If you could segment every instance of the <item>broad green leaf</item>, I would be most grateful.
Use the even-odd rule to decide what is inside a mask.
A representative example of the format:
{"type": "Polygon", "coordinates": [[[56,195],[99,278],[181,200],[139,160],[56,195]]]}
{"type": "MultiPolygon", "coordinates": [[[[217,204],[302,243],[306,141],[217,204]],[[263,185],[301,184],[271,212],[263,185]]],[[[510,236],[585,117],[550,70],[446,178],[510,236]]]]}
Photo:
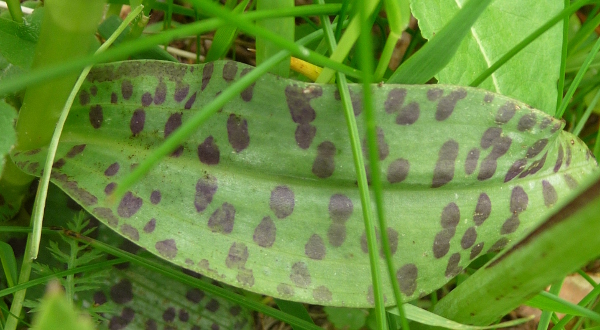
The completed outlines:
{"type": "Polygon", "coordinates": [[[334,324],[336,328],[348,330],[357,330],[361,329],[365,325],[368,313],[366,310],[353,308],[335,307],[328,307],[330,306],[324,308],[325,313],[327,313],[327,318],[330,322],[334,324]]]}
{"type": "MultiPolygon", "coordinates": [[[[123,177],[184,121],[252,67],[232,62],[217,62],[194,66],[148,61],[135,61],[99,66],[91,72],[66,123],[51,178],[59,186],[102,222],[159,257],[225,283],[288,300],[352,307],[372,306],[373,301],[364,230],[345,121],[335,86],[297,82],[266,75],[228,104],[115,205],[108,204],[107,197],[123,177]]],[[[598,165],[585,145],[574,136],[561,130],[563,123],[520,102],[484,90],[451,86],[374,85],[384,192],[390,236],[402,292],[408,300],[426,294],[446,283],[480,254],[501,249],[512,240],[533,227],[576,187],[598,165]]],[[[38,176],[45,148],[13,155],[18,167],[38,176]]],[[[360,85],[351,85],[359,131],[364,131],[360,85]]],[[[388,282],[384,291],[390,304],[391,290],[388,282]]]]}
{"type": "MultiPolygon", "coordinates": [[[[527,0],[523,1],[505,0],[493,2],[472,27],[470,33],[463,41],[453,59],[437,76],[440,83],[445,84],[468,85],[482,72],[519,42],[563,8],[564,1],[560,0],[545,1],[527,0]]],[[[556,85],[558,78],[561,54],[562,26],[558,24],[540,37],[498,70],[478,87],[518,99],[547,113],[554,114],[557,96],[556,85]]],[[[427,0],[425,1],[412,1],[412,13],[418,20],[423,36],[428,39],[432,38],[467,1],[463,0],[427,0]]]]}

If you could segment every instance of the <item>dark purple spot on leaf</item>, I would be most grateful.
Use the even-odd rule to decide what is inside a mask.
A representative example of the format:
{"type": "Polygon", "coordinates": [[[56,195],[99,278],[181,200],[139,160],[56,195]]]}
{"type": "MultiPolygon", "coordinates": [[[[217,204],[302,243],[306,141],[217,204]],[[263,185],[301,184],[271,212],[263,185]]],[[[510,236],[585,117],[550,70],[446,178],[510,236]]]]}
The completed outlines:
{"type": "Polygon", "coordinates": [[[481,242],[477,244],[471,249],[470,256],[470,260],[472,260],[478,256],[481,252],[482,251],[484,246],[484,242],[481,242]]]}
{"type": "Polygon", "coordinates": [[[455,228],[458,224],[460,221],[460,211],[457,205],[453,202],[450,202],[443,210],[441,216],[441,224],[443,228],[455,228]]]}
{"type": "Polygon", "coordinates": [[[170,260],[175,258],[178,252],[178,251],[175,240],[173,239],[166,239],[168,240],[158,241],[155,245],[155,247],[159,254],[163,257],[170,260]]]}
{"type": "Polygon", "coordinates": [[[311,284],[311,277],[306,264],[303,262],[297,262],[292,266],[290,276],[291,281],[297,286],[302,288],[306,288],[307,286],[311,284]]]}
{"type": "Polygon", "coordinates": [[[338,247],[342,245],[346,239],[346,228],[344,224],[336,223],[332,223],[329,228],[327,234],[328,240],[331,245],[335,247],[338,247]]]}
{"type": "Polygon", "coordinates": [[[111,104],[117,104],[118,102],[118,97],[116,93],[114,92],[112,92],[111,95],[111,104]]]}
{"type": "Polygon", "coordinates": [[[320,286],[316,288],[315,288],[312,293],[314,299],[319,302],[328,302],[332,300],[332,294],[330,290],[326,287],[324,286],[320,286]]]}
{"type": "Polygon", "coordinates": [[[316,134],[316,127],[312,125],[308,124],[301,124],[297,126],[295,133],[295,139],[298,146],[303,149],[308,149],[310,146],[316,134]]]}
{"type": "Polygon", "coordinates": [[[180,102],[184,100],[187,96],[189,92],[190,86],[186,84],[187,85],[179,85],[179,83],[176,87],[174,95],[174,99],[176,102],[180,102]]]}
{"type": "Polygon", "coordinates": [[[102,125],[103,121],[103,111],[101,106],[99,105],[94,105],[90,107],[89,116],[90,123],[95,129],[99,129],[102,125]]]}
{"type": "Polygon", "coordinates": [[[518,159],[513,164],[507,172],[506,176],[505,177],[504,182],[508,182],[520,174],[524,169],[527,163],[527,159],[518,159]]]}
{"type": "Polygon", "coordinates": [[[214,299],[212,299],[206,304],[205,309],[213,313],[215,313],[220,307],[220,305],[218,301],[214,299]]]}
{"type": "Polygon", "coordinates": [[[351,200],[347,196],[340,194],[334,194],[330,199],[328,208],[330,217],[334,223],[343,224],[349,219],[353,212],[353,204],[351,200]]]}
{"type": "Polygon", "coordinates": [[[181,126],[182,122],[182,113],[175,113],[170,116],[169,117],[165,125],[164,132],[164,138],[166,138],[174,131],[181,126]]]}
{"type": "Polygon", "coordinates": [[[76,145],[71,148],[66,155],[67,158],[72,158],[84,151],[86,144],[79,144],[81,145],[76,145]]]}
{"type": "Polygon", "coordinates": [[[484,102],[489,103],[491,103],[494,99],[494,94],[489,93],[486,93],[485,97],[484,95],[484,102]]]}
{"type": "Polygon", "coordinates": [[[290,215],[293,211],[295,203],[295,199],[294,194],[287,186],[278,186],[272,191],[269,204],[271,209],[280,220],[290,215]]]}
{"type": "Polygon", "coordinates": [[[439,88],[432,88],[427,91],[427,97],[429,101],[437,101],[443,94],[443,90],[439,88]]]}
{"type": "Polygon", "coordinates": [[[164,81],[161,79],[155,90],[154,103],[154,104],[159,105],[165,102],[167,91],[167,87],[164,81]]]}
{"type": "Polygon", "coordinates": [[[159,190],[156,190],[152,191],[150,198],[151,203],[155,205],[159,203],[160,203],[161,199],[161,193],[159,190]]]}
{"type": "Polygon", "coordinates": [[[312,259],[318,260],[322,260],[325,256],[326,252],[324,242],[322,238],[317,234],[313,234],[309,239],[305,246],[305,255],[312,259]]]}
{"type": "Polygon", "coordinates": [[[152,218],[151,220],[147,222],[143,229],[145,233],[152,233],[154,230],[156,226],[156,219],[152,218]]]}
{"type": "Polygon", "coordinates": [[[197,212],[203,212],[212,201],[213,197],[217,190],[218,186],[216,177],[209,175],[201,178],[197,181],[196,190],[194,204],[197,212]]]}
{"type": "Polygon", "coordinates": [[[556,191],[552,184],[548,181],[543,179],[542,183],[543,191],[544,202],[547,207],[551,207],[552,206],[557,202],[558,198],[557,192],[556,191]]]}
{"type": "Polygon", "coordinates": [[[139,241],[139,233],[137,229],[127,224],[123,224],[120,228],[121,233],[128,238],[133,241],[139,241]]]}
{"type": "Polygon", "coordinates": [[[87,105],[90,101],[90,97],[89,93],[85,90],[82,89],[80,92],[79,97],[80,105],[83,106],[87,105]]]}
{"type": "Polygon", "coordinates": [[[146,92],[142,95],[141,100],[141,102],[142,106],[146,107],[151,105],[153,101],[152,95],[148,92],[146,92]]]}
{"type": "Polygon", "coordinates": [[[118,304],[125,304],[129,302],[133,299],[132,285],[129,280],[124,279],[119,282],[111,287],[110,292],[110,296],[113,301],[118,304]]]}
{"type": "Polygon", "coordinates": [[[463,235],[462,239],[461,240],[461,246],[463,249],[467,249],[471,247],[475,242],[477,238],[477,232],[475,228],[476,227],[469,227],[463,235]]]}
{"type": "Polygon", "coordinates": [[[537,141],[532,145],[532,146],[528,148],[526,156],[526,158],[532,158],[538,155],[546,146],[548,142],[548,139],[541,139],[537,141]]]}
{"type": "Polygon", "coordinates": [[[452,227],[444,229],[436,234],[433,245],[433,249],[434,257],[438,259],[444,256],[448,253],[450,246],[450,239],[454,236],[455,232],[455,228],[452,227]]]}
{"type": "Polygon", "coordinates": [[[418,268],[413,264],[406,264],[400,268],[396,273],[396,278],[400,287],[401,292],[407,296],[411,296],[415,292],[417,285],[416,281],[418,277],[418,268]]]}
{"type": "Polygon", "coordinates": [[[119,216],[126,218],[133,216],[142,206],[143,202],[142,198],[135,196],[132,192],[128,191],[122,199],[118,207],[117,211],[119,216]]]}
{"type": "Polygon", "coordinates": [[[109,226],[116,227],[118,224],[118,218],[115,217],[111,209],[107,208],[96,208],[93,210],[93,214],[100,219],[104,219],[108,224],[109,226]]]}
{"type": "Polygon", "coordinates": [[[521,186],[517,186],[512,189],[510,204],[510,209],[511,213],[516,214],[520,213],[526,210],[528,205],[528,196],[521,186]]]}
{"type": "Polygon", "coordinates": [[[384,104],[384,108],[386,112],[391,114],[400,110],[405,100],[407,94],[407,90],[403,88],[395,88],[390,91],[386,100],[384,104]]]}
{"type": "MultiPolygon", "coordinates": [[[[255,84],[256,83],[253,83],[245,89],[241,94],[241,98],[246,102],[250,102],[252,99],[253,95],[253,91],[255,84]]],[[[252,69],[250,68],[244,68],[241,72],[240,77],[244,76],[248,73],[252,71],[252,69]]]]}
{"type": "Polygon", "coordinates": [[[267,248],[272,246],[275,240],[276,236],[276,226],[272,219],[268,217],[264,217],[257,227],[254,229],[253,239],[255,243],[262,247],[267,247],[267,248]]]}
{"type": "Polygon", "coordinates": [[[214,232],[229,234],[233,230],[235,215],[235,210],[234,206],[228,203],[223,203],[221,207],[215,210],[211,216],[208,221],[208,227],[214,232]]]}
{"type": "Polygon", "coordinates": [[[513,214],[510,218],[505,221],[501,229],[501,234],[503,235],[512,233],[516,231],[520,224],[520,221],[518,217],[518,214],[513,214]]]}
{"type": "Polygon", "coordinates": [[[198,146],[198,155],[199,159],[203,164],[210,165],[215,165],[219,163],[220,157],[220,152],[218,146],[214,141],[213,136],[208,136],[203,142],[203,143],[198,146]]]}
{"type": "Polygon", "coordinates": [[[526,114],[521,117],[517,126],[517,129],[522,132],[528,130],[530,130],[535,126],[536,122],[536,117],[534,113],[528,113],[530,114],[526,114]]]}
{"type": "Polygon", "coordinates": [[[119,163],[116,162],[112,164],[104,171],[105,176],[113,176],[118,172],[120,167],[119,163]]]}
{"type": "Polygon", "coordinates": [[[191,302],[197,304],[205,297],[205,293],[202,291],[196,288],[191,288],[193,289],[188,290],[186,294],[186,299],[191,302]]]}
{"type": "Polygon", "coordinates": [[[242,151],[248,147],[250,140],[248,129],[248,124],[246,119],[236,115],[230,114],[227,121],[227,129],[228,139],[233,149],[238,153],[242,151]]]}
{"type": "Polygon", "coordinates": [[[312,167],[312,173],[321,178],[325,178],[330,177],[333,173],[335,169],[335,162],[334,158],[336,151],[336,147],[332,142],[328,141],[323,141],[317,148],[317,157],[316,157],[312,167]]]}
{"type": "Polygon", "coordinates": [[[458,266],[458,265],[460,261],[461,257],[459,253],[455,253],[450,256],[445,272],[445,276],[448,278],[451,278],[457,275],[462,271],[462,267],[458,266]]]}
{"type": "Polygon", "coordinates": [[[499,108],[498,112],[495,118],[496,123],[500,124],[504,124],[511,120],[514,115],[515,115],[517,108],[516,104],[513,103],[509,101],[503,105],[499,108]]]}
{"type": "Polygon", "coordinates": [[[129,100],[131,97],[133,93],[133,86],[130,80],[123,80],[121,84],[121,91],[122,95],[125,100],[129,100]]]}
{"type": "Polygon", "coordinates": [[[223,71],[222,76],[225,81],[230,82],[235,78],[238,68],[236,63],[232,61],[227,61],[229,62],[226,62],[223,68],[223,71]]]}
{"type": "Polygon", "coordinates": [[[239,269],[243,269],[248,259],[249,255],[247,246],[243,243],[234,242],[231,246],[228,252],[228,255],[226,259],[226,265],[228,268],[239,269]]]}
{"type": "Polygon", "coordinates": [[[175,308],[171,307],[168,307],[165,311],[162,316],[163,321],[168,322],[173,322],[175,319],[176,313],[175,308]]]}
{"type": "Polygon", "coordinates": [[[485,193],[481,193],[479,197],[473,217],[473,219],[476,225],[479,226],[490,216],[492,207],[490,197],[485,193]]]}
{"type": "Polygon", "coordinates": [[[137,135],[143,130],[145,123],[146,112],[142,109],[139,109],[135,110],[131,118],[130,123],[130,130],[135,137],[137,135]]]}
{"type": "Polygon", "coordinates": [[[106,195],[110,195],[113,192],[117,185],[115,182],[109,182],[111,183],[107,184],[104,190],[104,191],[106,195]]]}
{"type": "Polygon", "coordinates": [[[432,183],[432,188],[437,188],[442,186],[446,184],[452,180],[454,176],[455,167],[455,163],[458,153],[459,146],[456,141],[451,139],[443,144],[438,154],[438,158],[434,172],[432,183]]]}
{"type": "Polygon", "coordinates": [[[480,153],[479,149],[475,148],[474,148],[469,151],[465,163],[465,172],[467,175],[471,175],[475,170],[477,168],[477,164],[479,159],[480,153]]]}
{"type": "Polygon", "coordinates": [[[578,183],[570,174],[566,173],[563,176],[564,179],[567,185],[570,189],[575,189],[577,188],[579,184],[578,183]]]}
{"type": "Polygon", "coordinates": [[[486,149],[493,145],[493,142],[497,139],[502,135],[502,129],[497,127],[489,127],[484,133],[481,139],[481,140],[480,144],[483,149],[486,149]]]}
{"type": "Polygon", "coordinates": [[[184,106],[184,109],[189,110],[193,105],[195,101],[197,93],[195,91],[186,102],[184,106]]]}
{"type": "Polygon", "coordinates": [[[203,68],[202,79],[202,83],[201,90],[203,91],[207,86],[212,76],[214,68],[214,63],[212,62],[208,62],[210,63],[205,64],[203,68]]]}
{"type": "Polygon", "coordinates": [[[418,102],[412,102],[407,105],[401,109],[396,118],[396,124],[401,125],[411,125],[415,123],[418,119],[420,115],[420,108],[418,102]]]}
{"type": "Polygon", "coordinates": [[[448,118],[452,113],[458,101],[466,97],[467,93],[465,89],[460,88],[452,92],[448,95],[442,98],[438,103],[435,117],[437,121],[442,121],[448,118]]]}
{"type": "Polygon", "coordinates": [[[387,170],[387,179],[389,183],[398,183],[404,181],[409,173],[410,167],[408,160],[401,158],[399,158],[390,163],[387,170]]]}
{"type": "Polygon", "coordinates": [[[313,121],[316,117],[316,113],[310,104],[310,100],[322,96],[322,88],[317,85],[313,85],[305,89],[299,86],[293,85],[288,85],[285,90],[286,99],[292,119],[295,123],[302,124],[307,124],[313,121]]]}

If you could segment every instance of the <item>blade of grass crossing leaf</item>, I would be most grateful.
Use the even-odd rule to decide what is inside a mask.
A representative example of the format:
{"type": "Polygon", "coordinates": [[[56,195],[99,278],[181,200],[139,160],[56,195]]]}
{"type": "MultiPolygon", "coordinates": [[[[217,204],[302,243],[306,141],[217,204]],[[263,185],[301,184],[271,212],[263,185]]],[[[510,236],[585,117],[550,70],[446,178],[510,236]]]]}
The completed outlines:
{"type": "MultiPolygon", "coordinates": [[[[195,23],[185,25],[175,29],[171,30],[145,38],[132,41],[124,45],[120,45],[100,54],[96,54],[84,57],[61,64],[48,67],[41,70],[36,70],[26,75],[0,82],[0,96],[17,91],[23,88],[41,83],[46,80],[64,75],[81,69],[88,65],[111,61],[124,58],[134,53],[146,50],[160,44],[180,38],[192,36],[213,30],[218,28],[225,24],[222,20],[216,19],[208,19],[195,23]]],[[[310,5],[297,7],[286,10],[253,12],[241,14],[246,18],[250,20],[257,20],[266,18],[302,15],[306,15],[333,14],[339,10],[340,5],[332,4],[321,6],[314,6],[310,5]]],[[[356,70],[351,70],[344,66],[341,71],[350,72],[351,77],[358,74],[356,70]]]]}
{"type": "Polygon", "coordinates": [[[448,23],[444,28],[440,31],[416,53],[405,61],[392,75],[386,83],[411,84],[423,84],[427,82],[449,62],[457,50],[461,42],[470,30],[471,27],[480,15],[493,0],[471,0],[464,5],[448,23]]]}
{"type": "Polygon", "coordinates": [[[595,0],[579,0],[563,10],[555,16],[524,39],[499,59],[491,66],[479,75],[469,86],[476,87],[480,84],[492,74],[500,67],[541,35],[566,17],[568,17],[584,5],[594,1],[595,0]]]}
{"type": "Polygon", "coordinates": [[[23,24],[23,13],[21,7],[20,1],[18,0],[5,0],[6,4],[8,5],[8,9],[13,20],[19,24],[23,24]]]}
{"type": "MultiPolygon", "coordinates": [[[[569,16],[566,16],[563,20],[563,36],[561,56],[561,60],[559,78],[558,86],[557,91],[557,107],[561,103],[564,92],[565,71],[566,67],[566,62],[568,47],[569,16]]],[[[567,8],[570,4],[570,0],[564,0],[564,8],[567,8]]]]}
{"type": "MultiPolygon", "coordinates": [[[[308,313],[308,312],[302,303],[284,300],[279,299],[275,299],[278,307],[281,311],[293,316],[294,316],[307,322],[310,322],[314,324],[314,322],[308,313]]],[[[295,330],[300,330],[305,329],[294,325],[291,327],[295,330]]]]}
{"type": "MultiPolygon", "coordinates": [[[[459,330],[478,330],[511,327],[528,322],[529,320],[533,319],[533,316],[528,318],[522,318],[506,322],[499,323],[488,326],[478,326],[462,324],[445,318],[426,310],[410,304],[405,304],[406,317],[411,320],[421,324],[438,327],[459,330]]],[[[389,313],[396,315],[396,309],[392,308],[388,308],[389,313]]]]}
{"type": "MultiPolygon", "coordinates": [[[[288,18],[269,19],[258,22],[256,27],[261,27],[267,31],[272,31],[273,33],[289,43],[293,43],[294,39],[295,25],[293,16],[288,18]]],[[[256,63],[259,65],[272,56],[273,56],[283,49],[280,46],[270,40],[269,36],[256,35],[256,63]]],[[[294,0],[257,0],[257,10],[276,10],[294,7],[294,0]]],[[[270,72],[284,78],[289,76],[290,63],[289,56],[277,64],[270,72]]]]}
{"type": "MultiPolygon", "coordinates": [[[[235,38],[237,31],[236,27],[229,25],[227,25],[220,28],[215,32],[211,46],[206,57],[206,62],[214,61],[225,56],[227,52],[230,48],[235,38]]],[[[232,12],[236,13],[240,13],[244,11],[248,4],[250,0],[244,0],[235,7],[232,12]]],[[[227,1],[230,2],[235,3],[231,1],[227,1]]]]}
{"type": "MultiPolygon", "coordinates": [[[[342,2],[342,6],[339,13],[338,14],[338,22],[345,21],[346,17],[347,10],[349,6],[350,0],[345,0],[342,2]]],[[[335,31],[335,38],[336,42],[340,40],[342,33],[342,27],[344,27],[340,24],[338,24],[335,31]]]]}
{"type": "Polygon", "coordinates": [[[595,173],[577,189],[573,199],[564,201],[557,205],[556,212],[526,235],[468,278],[464,283],[452,291],[437,304],[434,312],[440,315],[460,322],[466,320],[474,324],[488,324],[499,318],[530,297],[532,293],[537,293],[549,283],[556,281],[597,256],[599,252],[600,238],[597,234],[600,229],[600,224],[597,220],[597,211],[600,206],[600,173],[595,173]],[[516,268],[514,265],[528,264],[528,266],[516,268]],[[561,260],[560,264],[554,260],[561,260]]]}
{"type": "Polygon", "coordinates": [[[64,231],[67,236],[88,244],[92,247],[150,270],[169,277],[184,284],[198,288],[208,293],[216,295],[240,305],[254,310],[300,328],[311,330],[321,330],[323,329],[311,323],[291,315],[235,293],[231,291],[206,282],[186,274],[170,266],[135,255],[118,249],[110,245],[92,239],[75,232],[69,231],[64,231]]]}
{"type": "MultiPolygon", "coordinates": [[[[289,56],[289,51],[282,51],[271,57],[234,83],[227,89],[220,94],[209,104],[204,107],[203,111],[199,112],[187,121],[170,135],[155,151],[142,162],[127,176],[120,182],[115,190],[110,197],[114,201],[119,200],[131,186],[137,182],[152,168],[163,158],[174,150],[211,116],[225,105],[228,101],[237,96],[245,89],[255,81],[265,74],[279,62],[289,56]]],[[[318,39],[324,33],[320,30],[310,34],[303,38],[297,41],[300,46],[318,39]]]]}
{"type": "MultiPolygon", "coordinates": [[[[543,330],[548,329],[549,323],[550,323],[553,310],[545,308],[542,308],[542,314],[539,321],[537,329],[539,330],[543,330]]],[[[557,296],[560,292],[564,279],[562,279],[551,285],[550,291],[549,289],[550,294],[557,296]]],[[[532,299],[534,299],[539,296],[537,296],[532,299]]]]}
{"type": "Polygon", "coordinates": [[[574,135],[579,136],[585,125],[594,108],[595,108],[597,104],[600,99],[600,90],[599,88],[594,97],[579,120],[573,132],[574,135]]]}
{"type": "Polygon", "coordinates": [[[272,43],[282,49],[286,49],[293,55],[300,58],[321,66],[328,67],[344,73],[350,76],[356,77],[360,76],[358,70],[351,68],[312,51],[305,47],[297,44],[278,35],[264,28],[255,25],[249,22],[245,16],[238,15],[234,15],[214,3],[204,0],[190,0],[195,6],[209,14],[227,20],[245,32],[252,34],[259,38],[266,38],[272,43]]]}
{"type": "MultiPolygon", "coordinates": [[[[343,105],[345,118],[348,129],[353,156],[353,161],[356,173],[362,208],[370,260],[373,288],[376,312],[376,319],[381,329],[386,323],[381,323],[381,320],[387,320],[381,316],[385,314],[383,297],[381,285],[381,276],[378,264],[378,257],[376,252],[371,253],[378,250],[374,229],[373,216],[366,172],[363,159],[364,159],[360,145],[359,134],[346,78],[342,73],[336,73],[338,88],[343,105]]],[[[323,28],[326,40],[332,53],[334,52],[337,46],[329,20],[322,15],[323,28]]],[[[325,0],[318,0],[318,3],[323,4],[325,0]]],[[[401,310],[401,304],[399,306],[401,310]]]]}
{"type": "MultiPolygon", "coordinates": [[[[599,295],[600,297],[600,285],[596,285],[593,290],[584,297],[577,305],[581,307],[582,307],[586,306],[594,301],[599,295]]],[[[565,315],[559,322],[555,323],[554,329],[560,329],[564,328],[567,324],[575,316],[573,315],[565,315]]]]}
{"type": "MultiPolygon", "coordinates": [[[[368,0],[359,1],[358,16],[360,29],[358,43],[358,54],[362,74],[363,96],[363,110],[365,114],[366,132],[366,137],[368,149],[368,156],[374,194],[382,239],[382,246],[387,259],[390,253],[384,217],[381,180],[380,173],[378,149],[375,122],[376,124],[371,89],[373,66],[373,53],[371,35],[371,27],[368,23],[370,5],[368,0]]],[[[387,328],[385,309],[381,286],[381,278],[379,264],[378,249],[369,248],[369,253],[374,295],[376,319],[379,329],[383,329],[387,328]]],[[[377,246],[377,241],[373,224],[369,223],[367,218],[365,218],[365,230],[368,243],[370,247],[377,246]]]]}
{"type": "MultiPolygon", "coordinates": [[[[57,124],[50,144],[44,170],[45,174],[41,178],[36,195],[31,220],[32,230],[32,234],[28,236],[26,249],[19,277],[19,283],[27,282],[30,276],[32,260],[37,258],[42,230],[42,223],[45,204],[52,166],[60,137],[61,132],[76,94],[92,66],[87,66],[80,75],[80,76],[67,100],[57,124]]],[[[110,46],[127,26],[142,10],[144,6],[139,6],[130,13],[121,25],[105,43],[99,48],[97,52],[102,52],[110,46]]],[[[23,301],[25,297],[25,290],[16,293],[11,306],[11,313],[15,315],[20,315],[23,301]]],[[[7,320],[6,329],[9,330],[15,329],[17,325],[17,319],[12,317],[7,320]]]]}
{"type": "Polygon", "coordinates": [[[559,107],[555,116],[557,118],[561,118],[570,102],[571,99],[584,76],[593,60],[600,49],[600,38],[598,38],[592,49],[586,58],[575,77],[563,99],[559,107]]]}
{"type": "Polygon", "coordinates": [[[385,43],[385,45],[379,60],[374,76],[374,82],[382,81],[384,75],[396,45],[398,41],[401,37],[404,30],[408,25],[410,18],[410,8],[408,0],[402,0],[398,1],[394,0],[384,0],[385,7],[389,24],[390,32],[385,43]]]}
{"type": "MultiPolygon", "coordinates": [[[[594,312],[586,308],[582,305],[577,305],[563,299],[557,295],[549,292],[542,291],[524,304],[531,307],[538,308],[547,311],[567,314],[573,316],[583,316],[596,321],[600,321],[600,314],[594,312]]],[[[596,295],[599,294],[597,290],[596,295]]]]}
{"type": "Polygon", "coordinates": [[[9,287],[13,287],[16,283],[17,277],[17,265],[16,260],[13,249],[8,243],[4,242],[0,242],[0,259],[4,272],[7,284],[9,287]]]}
{"type": "MultiPolygon", "coordinates": [[[[330,57],[331,60],[337,63],[342,63],[358,39],[361,29],[359,22],[359,15],[355,15],[352,19],[346,30],[339,41],[338,45],[330,57]]],[[[327,83],[334,77],[334,69],[338,70],[332,66],[329,68],[325,68],[315,83],[327,83]]],[[[373,1],[368,1],[365,7],[359,7],[360,9],[354,13],[363,12],[360,10],[367,10],[364,14],[368,17],[372,14],[379,4],[379,0],[371,0],[373,1]]]]}
{"type": "MultiPolygon", "coordinates": [[[[591,12],[590,15],[581,28],[575,35],[568,43],[568,49],[570,54],[574,54],[578,51],[580,46],[585,42],[594,31],[596,27],[600,24],[600,15],[596,12],[596,16],[592,16],[594,12],[591,12]]],[[[595,6],[598,7],[598,5],[595,6]]]]}
{"type": "MultiPolygon", "coordinates": [[[[173,0],[166,0],[167,7],[167,11],[165,13],[165,17],[163,21],[163,30],[165,31],[171,29],[171,24],[173,9],[173,0]]],[[[168,46],[168,43],[163,44],[165,51],[168,46]]]]}

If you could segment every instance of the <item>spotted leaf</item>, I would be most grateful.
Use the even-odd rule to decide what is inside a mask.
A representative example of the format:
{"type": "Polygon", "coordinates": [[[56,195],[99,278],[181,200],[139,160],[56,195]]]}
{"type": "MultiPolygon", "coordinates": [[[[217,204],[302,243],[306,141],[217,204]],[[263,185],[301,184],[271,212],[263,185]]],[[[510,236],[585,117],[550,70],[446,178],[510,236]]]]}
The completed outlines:
{"type": "MultiPolygon", "coordinates": [[[[286,299],[322,304],[354,307],[374,305],[366,242],[349,138],[336,86],[303,83],[266,75],[225,106],[113,206],[105,200],[123,177],[162,143],[167,136],[251,68],[235,62],[217,62],[194,66],[148,61],[133,61],[99,66],[91,72],[68,119],[51,176],[54,182],[97,218],[122,235],[165,260],[234,286],[286,299]]],[[[562,129],[563,123],[518,101],[482,90],[455,86],[431,85],[417,86],[373,85],[377,122],[377,133],[389,234],[401,291],[409,300],[431,292],[462,271],[477,255],[501,249],[536,224],[597,165],[584,143],[562,129]]],[[[44,153],[22,153],[14,155],[14,161],[25,171],[39,176],[44,153]]],[[[364,131],[360,85],[349,86],[359,131],[364,131]]],[[[387,282],[384,292],[390,305],[391,287],[387,282]]]]}

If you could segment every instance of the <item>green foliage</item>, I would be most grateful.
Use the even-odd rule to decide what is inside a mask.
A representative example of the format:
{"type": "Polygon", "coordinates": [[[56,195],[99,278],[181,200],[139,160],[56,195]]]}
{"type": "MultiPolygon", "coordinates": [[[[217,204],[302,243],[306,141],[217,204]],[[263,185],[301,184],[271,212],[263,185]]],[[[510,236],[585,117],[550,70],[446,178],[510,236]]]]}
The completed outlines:
{"type": "MultiPolygon", "coordinates": [[[[390,328],[408,327],[389,313],[404,313],[391,308],[386,315],[383,305],[394,305],[389,276],[380,273],[388,265],[391,281],[401,290],[403,300],[417,299],[437,289],[461,273],[458,287],[433,307],[435,314],[406,304],[405,317],[431,326],[478,329],[449,321],[488,324],[597,254],[597,184],[590,186],[590,175],[598,166],[587,146],[600,154],[597,129],[585,125],[595,102],[582,97],[598,86],[587,66],[595,67],[594,25],[597,9],[574,37],[562,36],[559,25],[535,41],[481,85],[487,90],[448,85],[467,85],[521,41],[535,39],[529,34],[548,21],[566,3],[555,0],[541,8],[537,2],[412,1],[413,13],[418,18],[422,34],[431,41],[422,46],[415,30],[407,58],[389,81],[425,82],[435,75],[439,83],[448,85],[408,86],[368,84],[381,79],[407,21],[407,3],[364,1],[242,13],[248,2],[227,1],[228,11],[209,1],[193,0],[191,9],[169,2],[144,1],[146,14],[166,11],[162,24],[144,30],[157,35],[140,37],[148,21],[141,15],[127,36],[107,53],[85,57],[98,10],[76,14],[55,1],[28,18],[28,25],[0,17],[0,92],[13,92],[32,83],[74,72],[88,64],[127,58],[175,59],[158,46],[220,27],[207,57],[214,59],[226,53],[235,35],[255,35],[257,42],[274,45],[270,52],[259,46],[259,65],[254,69],[237,62],[213,62],[186,66],[158,61],[128,61],[97,66],[83,86],[67,121],[51,173],[52,182],[76,200],[67,204],[67,196],[57,190],[49,194],[45,225],[64,227],[67,219],[75,219],[58,242],[45,237],[37,268],[40,278],[29,280],[30,261],[24,259],[18,285],[13,252],[3,247],[2,260],[9,279],[0,296],[18,291],[13,297],[11,311],[19,315],[25,291],[17,290],[58,276],[68,295],[65,303],[91,307],[87,310],[103,328],[188,327],[252,328],[251,312],[239,304],[292,323],[294,329],[315,328],[301,303],[286,302],[283,299],[341,307],[377,307],[367,318],[363,309],[326,308],[330,321],[341,328],[356,329],[375,320],[380,329],[388,320],[390,328]],[[314,64],[328,65],[318,82],[330,82],[334,68],[362,81],[363,85],[348,84],[341,73],[336,78],[340,91],[332,85],[309,84],[286,78],[290,52],[314,64]],[[330,17],[321,16],[322,30],[295,42],[290,22],[306,15],[338,15],[351,23],[341,38],[342,23],[337,28],[329,24],[330,17]],[[50,37],[71,42],[68,63],[46,56],[47,65],[34,64],[30,74],[34,46],[57,51],[58,42],[43,36],[50,31],[48,20],[67,29],[50,37]],[[463,272],[475,257],[507,247],[509,252],[469,276],[463,272]],[[276,300],[284,314],[237,294],[244,289],[281,298],[276,300]],[[564,84],[571,89],[561,109],[565,109],[566,124],[528,106],[553,114],[564,84]],[[79,205],[102,223],[95,233],[85,226],[83,213],[77,217],[65,205],[79,205]],[[383,30],[392,29],[382,50],[371,35],[373,20],[383,30]],[[115,232],[149,252],[132,255],[113,248],[114,245],[133,251],[115,232]],[[132,262],[129,266],[105,267],[122,261],[103,261],[102,250],[132,262]],[[88,25],[82,36],[69,35],[77,24],[88,25]],[[223,289],[209,285],[212,279],[239,287],[223,289]],[[382,54],[375,73],[371,45],[382,54]],[[149,171],[143,179],[131,180],[133,174],[149,171]],[[387,19],[377,16],[377,8],[386,8],[387,19]],[[185,24],[178,14],[200,22],[185,24]],[[264,73],[274,67],[281,78],[264,73]],[[569,58],[568,75],[560,64],[569,58]],[[380,222],[375,221],[370,208],[377,210],[380,222]],[[77,232],[97,237],[97,242],[77,232]]],[[[40,175],[48,151],[45,142],[25,147],[8,157],[0,186],[0,204],[5,219],[21,211],[21,224],[28,214],[19,207],[32,178],[40,175]],[[6,183],[22,182],[18,190],[6,183]]],[[[54,128],[43,109],[37,118],[27,110],[32,99],[46,109],[56,108],[42,96],[52,95],[56,104],[69,92],[66,81],[30,88],[19,116],[21,133],[54,128]]],[[[591,320],[598,316],[584,307],[598,294],[595,291],[578,306],[540,303],[550,309],[584,315],[591,320]]],[[[11,136],[14,111],[1,120],[0,156],[15,145],[11,136]]],[[[109,18],[97,30],[105,39],[120,21],[115,15],[120,5],[112,1],[109,18]]],[[[20,107],[23,98],[17,93],[5,98],[12,106],[20,107]]],[[[16,327],[16,319],[9,317],[8,330],[16,327]]],[[[37,313],[51,322],[48,311],[37,313]]],[[[26,251],[35,251],[31,240],[26,251]]]]}
{"type": "Polygon", "coordinates": [[[72,330],[94,330],[93,324],[87,315],[83,315],[76,311],[67,301],[58,283],[52,281],[48,288],[48,292],[42,300],[39,311],[36,315],[31,329],[38,330],[53,330],[57,329],[72,330]]]}

